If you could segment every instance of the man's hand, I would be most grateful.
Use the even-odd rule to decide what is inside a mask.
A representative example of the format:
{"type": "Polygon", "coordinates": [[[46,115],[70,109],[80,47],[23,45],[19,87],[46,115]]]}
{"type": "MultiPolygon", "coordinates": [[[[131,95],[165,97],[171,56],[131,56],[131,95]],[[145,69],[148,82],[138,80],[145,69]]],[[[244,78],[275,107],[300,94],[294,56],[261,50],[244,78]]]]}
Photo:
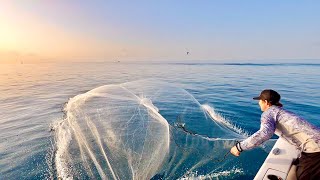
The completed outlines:
{"type": "Polygon", "coordinates": [[[240,152],[238,150],[236,146],[233,146],[230,150],[231,153],[235,156],[240,156],[240,152]]]}

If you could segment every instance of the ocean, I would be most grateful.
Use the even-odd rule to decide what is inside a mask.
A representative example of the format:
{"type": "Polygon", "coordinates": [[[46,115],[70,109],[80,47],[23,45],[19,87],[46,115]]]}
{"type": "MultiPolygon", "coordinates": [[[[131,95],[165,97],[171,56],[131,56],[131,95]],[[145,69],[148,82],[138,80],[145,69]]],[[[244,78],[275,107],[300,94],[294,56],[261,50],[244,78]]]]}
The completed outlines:
{"type": "Polygon", "coordinates": [[[180,62],[92,62],[90,63],[49,63],[27,64],[0,64],[0,179],[83,179],[252,179],[262,164],[277,137],[275,136],[265,145],[242,153],[240,157],[231,156],[228,151],[236,140],[241,140],[259,129],[261,112],[258,103],[251,98],[259,95],[261,90],[272,88],[282,95],[281,101],[285,109],[296,113],[320,128],[319,114],[320,103],[320,63],[248,63],[180,62]]]}

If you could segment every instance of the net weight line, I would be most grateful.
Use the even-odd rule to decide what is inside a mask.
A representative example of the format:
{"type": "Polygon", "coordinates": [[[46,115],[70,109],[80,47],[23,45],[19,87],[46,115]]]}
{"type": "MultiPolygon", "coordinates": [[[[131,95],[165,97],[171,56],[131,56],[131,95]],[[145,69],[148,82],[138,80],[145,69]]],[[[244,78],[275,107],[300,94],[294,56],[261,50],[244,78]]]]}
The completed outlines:
{"type": "MultiPolygon", "coordinates": [[[[201,154],[201,152],[196,148],[188,147],[190,148],[184,147],[183,147],[176,142],[176,139],[174,133],[170,127],[170,132],[172,141],[176,144],[175,145],[181,149],[183,150],[181,151],[187,152],[191,150],[194,150],[198,155],[207,157],[210,161],[217,163],[224,161],[226,158],[230,153],[230,151],[227,151],[221,159],[211,156],[201,154]]],[[[179,123],[174,123],[174,125],[172,127],[176,130],[181,131],[192,136],[198,136],[205,137],[194,132],[189,130],[185,127],[185,123],[183,123],[177,122],[179,123]]],[[[235,141],[235,145],[237,142],[238,141],[235,141]]],[[[179,116],[178,118],[180,119],[179,116]]]]}

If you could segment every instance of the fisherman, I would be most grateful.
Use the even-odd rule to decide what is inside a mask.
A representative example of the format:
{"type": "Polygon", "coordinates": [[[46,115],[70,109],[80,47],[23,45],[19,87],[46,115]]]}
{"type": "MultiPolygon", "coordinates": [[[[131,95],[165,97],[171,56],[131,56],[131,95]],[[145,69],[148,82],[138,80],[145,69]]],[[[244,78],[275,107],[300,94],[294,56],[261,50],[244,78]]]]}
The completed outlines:
{"type": "Polygon", "coordinates": [[[267,89],[262,91],[258,97],[252,98],[255,100],[259,100],[259,105],[262,111],[260,129],[248,138],[232,147],[230,151],[234,156],[239,156],[242,151],[248,150],[258,146],[272,137],[274,133],[277,135],[282,137],[290,143],[296,146],[300,151],[299,159],[295,160],[289,174],[295,178],[293,179],[306,180],[320,180],[320,130],[318,127],[314,126],[302,118],[297,115],[282,108],[280,101],[281,96],[275,90],[267,89]]]}

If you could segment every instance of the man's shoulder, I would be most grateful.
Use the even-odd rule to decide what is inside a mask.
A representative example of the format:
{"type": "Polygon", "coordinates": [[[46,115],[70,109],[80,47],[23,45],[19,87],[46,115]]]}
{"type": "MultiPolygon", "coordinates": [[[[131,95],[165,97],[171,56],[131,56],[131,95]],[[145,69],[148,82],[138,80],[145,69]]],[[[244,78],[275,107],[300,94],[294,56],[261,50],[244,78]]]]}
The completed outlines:
{"type": "Polygon", "coordinates": [[[261,118],[262,119],[274,119],[278,113],[282,110],[282,108],[275,106],[271,106],[271,107],[267,109],[267,110],[262,113],[261,118]]]}

